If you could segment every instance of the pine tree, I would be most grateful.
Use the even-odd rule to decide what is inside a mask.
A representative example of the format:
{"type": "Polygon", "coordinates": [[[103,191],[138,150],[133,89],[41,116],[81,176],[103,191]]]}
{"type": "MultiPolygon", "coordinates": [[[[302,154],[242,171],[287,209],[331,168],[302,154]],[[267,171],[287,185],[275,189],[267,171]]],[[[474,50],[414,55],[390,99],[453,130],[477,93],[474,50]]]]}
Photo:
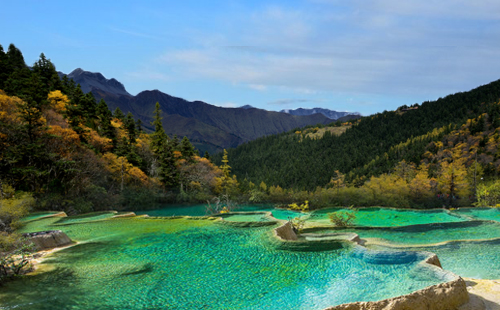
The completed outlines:
{"type": "Polygon", "coordinates": [[[113,117],[123,121],[125,116],[124,114],[118,106],[113,113],[113,117]]]}
{"type": "Polygon", "coordinates": [[[42,82],[47,93],[54,90],[59,90],[62,88],[62,84],[55,67],[53,63],[49,59],[48,60],[42,52],[39,59],[37,62],[35,62],[32,68],[33,72],[37,73],[41,78],[42,82]]]}
{"type": "Polygon", "coordinates": [[[208,151],[205,151],[204,156],[203,157],[209,160],[211,160],[210,153],[209,155],[208,151]]]}
{"type": "Polygon", "coordinates": [[[138,134],[142,133],[143,132],[143,128],[142,121],[139,117],[136,122],[136,130],[138,134]]]}
{"type": "Polygon", "coordinates": [[[67,75],[64,75],[61,82],[61,90],[62,92],[70,97],[72,97],[73,94],[77,87],[73,79],[69,79],[67,75]]]}
{"type": "Polygon", "coordinates": [[[6,53],[4,52],[3,47],[4,46],[0,45],[0,89],[2,90],[6,89],[4,87],[5,83],[8,78],[10,72],[7,70],[9,70],[8,65],[8,57],[6,53]]]}
{"type": "Polygon", "coordinates": [[[161,112],[159,104],[157,101],[154,112],[154,120],[151,124],[155,127],[154,131],[151,135],[151,143],[152,151],[158,156],[162,152],[166,145],[168,141],[168,137],[163,129],[161,112]]]}
{"type": "Polygon", "coordinates": [[[94,128],[95,128],[95,125],[94,120],[96,119],[97,113],[97,106],[95,98],[91,92],[90,92],[86,94],[85,95],[82,102],[81,101],[82,109],[84,114],[85,122],[89,127],[94,128]]]}
{"type": "Polygon", "coordinates": [[[27,68],[24,58],[21,52],[14,44],[10,44],[7,53],[9,71],[11,72],[22,69],[27,68]]]}
{"type": "Polygon", "coordinates": [[[165,186],[169,187],[173,187],[178,185],[178,173],[176,165],[176,159],[174,155],[174,150],[171,145],[172,144],[167,142],[161,154],[159,159],[161,171],[160,176],[161,181],[163,182],[165,186]]]}
{"type": "Polygon", "coordinates": [[[160,170],[159,176],[161,181],[168,187],[176,186],[178,182],[178,176],[175,164],[176,160],[174,154],[174,150],[171,143],[169,142],[168,137],[163,128],[160,107],[158,101],[155,106],[153,126],[155,127],[155,131],[151,135],[151,148],[153,152],[158,159],[160,170]]]}
{"type": "Polygon", "coordinates": [[[116,155],[121,157],[125,157],[131,163],[136,166],[140,166],[142,164],[142,160],[140,156],[137,154],[135,145],[131,144],[129,140],[125,137],[122,137],[122,138],[117,145],[115,152],[116,155]]]}
{"type": "Polygon", "coordinates": [[[21,97],[26,96],[26,91],[27,89],[33,74],[26,66],[25,68],[17,69],[9,74],[8,78],[4,84],[4,91],[10,95],[21,97]]]}
{"type": "Polygon", "coordinates": [[[174,151],[179,150],[180,142],[179,144],[179,139],[177,135],[174,135],[173,139],[170,140],[171,146],[174,151]]]}
{"type": "Polygon", "coordinates": [[[83,107],[85,99],[85,95],[81,89],[80,85],[78,85],[70,98],[71,102],[67,107],[65,114],[69,124],[74,131],[78,133],[81,141],[86,142],[84,137],[85,131],[83,127],[85,123],[85,113],[83,107]]]}
{"type": "Polygon", "coordinates": [[[136,125],[133,116],[131,112],[128,112],[124,120],[124,126],[127,131],[130,143],[135,144],[136,142],[137,133],[136,130],[136,125]]]}
{"type": "Polygon", "coordinates": [[[191,161],[195,155],[195,150],[193,146],[190,142],[188,138],[185,136],[184,136],[180,144],[180,150],[182,154],[182,158],[187,159],[185,160],[191,161]]]}
{"type": "Polygon", "coordinates": [[[117,143],[117,140],[115,128],[111,125],[112,114],[107,105],[103,99],[101,99],[96,108],[96,113],[99,120],[99,126],[98,130],[100,134],[112,140],[114,147],[117,143]]]}

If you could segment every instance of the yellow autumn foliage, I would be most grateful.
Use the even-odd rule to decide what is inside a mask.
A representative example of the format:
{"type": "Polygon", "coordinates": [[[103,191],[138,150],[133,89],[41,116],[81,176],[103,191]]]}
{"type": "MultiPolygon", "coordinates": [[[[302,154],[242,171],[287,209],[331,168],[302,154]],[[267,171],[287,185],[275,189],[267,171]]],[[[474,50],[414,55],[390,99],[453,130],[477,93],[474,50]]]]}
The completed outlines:
{"type": "Polygon", "coordinates": [[[113,146],[112,144],[112,140],[106,137],[103,137],[99,135],[96,131],[92,129],[87,127],[83,127],[85,131],[85,138],[88,142],[90,144],[97,150],[102,153],[107,152],[111,150],[113,146]]]}
{"type": "Polygon", "coordinates": [[[66,107],[70,102],[69,98],[60,91],[56,90],[51,92],[48,95],[48,101],[50,105],[51,108],[60,113],[60,112],[64,112],[66,109],[66,107]]]}
{"type": "Polygon", "coordinates": [[[19,121],[19,116],[17,110],[17,105],[23,102],[20,98],[16,97],[11,97],[7,95],[3,90],[0,90],[0,121],[4,123],[11,124],[19,121]]]}
{"type": "Polygon", "coordinates": [[[119,157],[115,154],[109,152],[104,154],[102,158],[105,162],[105,166],[107,170],[111,173],[114,179],[122,184],[135,185],[149,185],[149,180],[145,173],[142,170],[128,162],[127,158],[123,157],[119,157]]]}
{"type": "Polygon", "coordinates": [[[67,158],[71,158],[72,154],[80,144],[80,140],[78,135],[73,129],[67,128],[63,128],[60,126],[55,125],[53,126],[49,126],[47,133],[50,135],[46,142],[47,147],[53,152],[58,154],[63,157],[67,158]]]}

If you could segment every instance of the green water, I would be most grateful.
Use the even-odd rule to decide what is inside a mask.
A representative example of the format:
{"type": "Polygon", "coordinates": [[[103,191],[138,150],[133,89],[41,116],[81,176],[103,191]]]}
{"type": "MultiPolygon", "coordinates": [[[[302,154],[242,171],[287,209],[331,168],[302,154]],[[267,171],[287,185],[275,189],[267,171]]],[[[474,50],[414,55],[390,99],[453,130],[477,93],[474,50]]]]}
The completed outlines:
{"type": "Polygon", "coordinates": [[[22,222],[26,222],[30,221],[44,217],[51,216],[60,212],[57,211],[53,212],[49,211],[45,212],[41,212],[31,213],[27,216],[21,219],[22,222]]]}
{"type": "Polygon", "coordinates": [[[173,205],[164,208],[152,210],[143,210],[133,211],[138,215],[147,214],[151,216],[202,216],[211,215],[207,211],[205,205],[173,205]]]}
{"type": "Polygon", "coordinates": [[[333,230],[321,230],[315,231],[316,234],[337,232],[352,232],[358,234],[360,238],[368,240],[367,246],[372,249],[391,251],[395,250],[414,251],[425,251],[432,252],[438,255],[444,269],[455,273],[460,276],[484,279],[500,279],[500,223],[489,221],[467,221],[469,222],[433,224],[391,228],[359,229],[333,230]],[[391,244],[387,247],[380,244],[391,244]]]}
{"type": "Polygon", "coordinates": [[[500,221],[500,208],[462,208],[453,211],[451,211],[459,216],[460,216],[471,219],[486,220],[500,221]]]}
{"type": "Polygon", "coordinates": [[[342,211],[343,212],[353,212],[356,216],[353,224],[357,226],[376,227],[390,227],[432,223],[455,222],[465,221],[466,219],[457,215],[452,214],[445,210],[423,210],[423,211],[381,208],[361,208],[354,211],[347,209],[332,208],[328,209],[324,209],[312,212],[311,216],[309,217],[308,221],[326,225],[331,225],[328,216],[329,213],[342,211]]]}
{"type": "Polygon", "coordinates": [[[68,224],[81,223],[85,222],[96,221],[110,218],[116,215],[117,213],[118,212],[114,212],[110,211],[111,212],[97,212],[85,214],[77,216],[67,217],[63,217],[56,223],[60,225],[68,224]]]}
{"type": "Polygon", "coordinates": [[[82,221],[60,226],[58,218],[48,218],[28,222],[23,231],[35,231],[47,229],[62,229],[73,239],[83,243],[56,253],[40,266],[45,271],[9,283],[0,290],[0,309],[321,309],[346,302],[376,300],[405,294],[450,279],[449,275],[433,267],[422,267],[419,263],[421,256],[402,252],[388,255],[347,245],[331,251],[307,252],[278,250],[275,239],[271,238],[270,227],[242,228],[221,225],[214,221],[204,219],[120,218],[92,221],[82,221]]]}
{"type": "Polygon", "coordinates": [[[425,250],[431,251],[437,254],[444,268],[464,277],[468,277],[480,279],[500,279],[500,240],[496,240],[480,242],[454,242],[436,247],[421,248],[425,250]]]}
{"type": "MultiPolygon", "coordinates": [[[[209,215],[206,210],[206,205],[193,205],[189,206],[181,205],[174,205],[159,209],[153,210],[144,210],[134,211],[137,215],[147,214],[151,216],[164,216],[162,217],[171,216],[204,216],[209,215]]],[[[239,212],[252,212],[256,211],[263,212],[272,212],[273,216],[277,219],[284,220],[288,220],[288,218],[293,218],[303,216],[304,214],[299,212],[290,210],[282,209],[276,209],[271,206],[267,205],[242,205],[237,207],[234,211],[239,212]]]]}
{"type": "Polygon", "coordinates": [[[432,244],[455,240],[479,240],[496,238],[500,238],[500,223],[484,221],[471,221],[462,223],[459,225],[434,224],[404,227],[400,227],[395,229],[347,229],[346,232],[353,232],[359,235],[361,239],[372,238],[381,239],[386,242],[397,244],[410,244],[415,245],[424,244],[432,244]]]}
{"type": "Polygon", "coordinates": [[[427,246],[407,248],[403,247],[395,248],[389,248],[378,245],[370,246],[370,248],[387,251],[427,251],[435,253],[439,258],[443,268],[463,277],[467,277],[479,279],[500,279],[500,239],[486,241],[462,241],[452,242],[437,246],[427,246]]]}
{"type": "Polygon", "coordinates": [[[225,221],[240,222],[267,222],[271,221],[271,217],[270,219],[265,212],[261,212],[263,213],[251,213],[247,214],[243,213],[241,214],[235,213],[226,215],[222,215],[222,217],[225,221]]]}

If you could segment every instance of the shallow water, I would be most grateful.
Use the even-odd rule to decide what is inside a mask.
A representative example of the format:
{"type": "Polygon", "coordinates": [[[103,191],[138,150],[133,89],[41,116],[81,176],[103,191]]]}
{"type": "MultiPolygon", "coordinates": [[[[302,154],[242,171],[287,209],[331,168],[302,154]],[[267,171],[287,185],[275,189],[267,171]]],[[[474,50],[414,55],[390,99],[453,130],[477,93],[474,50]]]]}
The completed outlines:
{"type": "Polygon", "coordinates": [[[437,246],[428,246],[407,248],[403,247],[397,248],[389,248],[382,246],[369,246],[372,248],[387,251],[403,251],[407,250],[420,251],[427,251],[435,253],[439,258],[443,268],[463,277],[467,277],[479,279],[500,279],[500,239],[488,241],[468,241],[452,242],[437,246]]]}
{"type": "Polygon", "coordinates": [[[462,208],[452,211],[452,213],[453,213],[463,217],[471,219],[484,220],[488,220],[499,221],[500,223],[500,208],[462,208]]]}
{"type": "Polygon", "coordinates": [[[281,309],[322,309],[328,306],[355,301],[377,300],[408,293],[449,279],[447,275],[431,267],[422,267],[417,263],[423,258],[413,254],[409,255],[397,254],[388,260],[386,254],[381,261],[377,253],[346,245],[336,250],[316,252],[286,251],[278,249],[270,235],[270,227],[250,228],[241,228],[222,225],[212,220],[123,218],[58,225],[59,218],[30,221],[23,230],[62,229],[73,239],[84,243],[58,252],[42,264],[42,268],[49,270],[8,283],[0,292],[0,306],[4,309],[71,309],[281,309]]]}
{"type": "Polygon", "coordinates": [[[56,211],[47,211],[45,212],[39,212],[31,213],[27,216],[21,219],[21,222],[27,222],[33,220],[43,218],[41,217],[51,216],[60,212],[56,211]]]}
{"type": "MultiPolygon", "coordinates": [[[[210,215],[206,209],[206,205],[174,205],[163,208],[152,210],[144,210],[134,211],[137,215],[147,214],[151,216],[161,216],[165,217],[172,216],[203,216],[210,215]]],[[[290,210],[282,209],[276,209],[271,206],[267,205],[240,205],[232,211],[239,212],[252,212],[256,211],[263,212],[271,212],[276,219],[285,220],[292,218],[303,216],[305,214],[299,212],[290,210]]]]}
{"type": "Polygon", "coordinates": [[[108,219],[118,214],[116,213],[118,212],[92,212],[94,213],[89,213],[77,216],[67,217],[63,217],[56,223],[60,225],[66,224],[70,224],[88,222],[101,220],[106,219],[108,219]]]}
{"type": "Polygon", "coordinates": [[[221,217],[225,220],[223,221],[240,222],[268,222],[272,220],[265,214],[267,213],[248,213],[250,214],[241,213],[243,214],[233,213],[232,214],[224,215],[221,217]]]}
{"type": "Polygon", "coordinates": [[[480,279],[500,279],[500,240],[494,240],[483,242],[454,242],[444,245],[436,247],[421,248],[421,249],[431,251],[437,254],[444,268],[462,276],[480,279]]]}
{"type": "Polygon", "coordinates": [[[384,229],[380,228],[370,229],[346,229],[345,232],[353,232],[359,235],[363,239],[372,238],[383,239],[383,241],[396,244],[410,244],[414,245],[423,244],[432,244],[445,242],[455,240],[480,240],[496,238],[500,238],[500,223],[485,221],[470,221],[470,222],[442,224],[435,224],[401,227],[394,229],[384,229]]]}
{"type": "Polygon", "coordinates": [[[329,213],[338,212],[353,212],[356,216],[353,222],[355,226],[380,227],[390,227],[411,225],[437,223],[466,221],[467,219],[451,213],[445,210],[421,210],[417,211],[413,210],[394,209],[382,208],[361,208],[354,211],[349,209],[329,208],[331,209],[324,209],[312,212],[312,213],[308,220],[320,224],[332,225],[331,224],[328,217],[329,213]]]}

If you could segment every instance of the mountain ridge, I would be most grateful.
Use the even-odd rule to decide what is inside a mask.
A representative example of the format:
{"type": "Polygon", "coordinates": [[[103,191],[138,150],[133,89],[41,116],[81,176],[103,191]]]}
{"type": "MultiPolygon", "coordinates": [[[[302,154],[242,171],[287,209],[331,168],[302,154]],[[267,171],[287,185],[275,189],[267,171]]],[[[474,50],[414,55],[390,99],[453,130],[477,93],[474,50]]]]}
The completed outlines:
{"type": "MultiPolygon", "coordinates": [[[[115,79],[113,78],[109,79],[105,78],[102,74],[98,72],[94,72],[86,71],[80,68],[77,68],[67,75],[68,78],[73,79],[75,83],[80,84],[83,92],[86,93],[90,92],[95,89],[100,89],[104,91],[118,95],[133,96],[127,92],[123,84],[115,79]]],[[[59,73],[60,76],[66,74],[62,73],[59,73]]]]}
{"type": "Polygon", "coordinates": [[[159,102],[163,115],[163,125],[168,135],[187,136],[201,152],[214,153],[226,148],[231,148],[260,137],[283,132],[308,125],[325,124],[330,124],[333,120],[321,114],[316,114],[301,116],[253,108],[227,108],[219,107],[200,101],[190,101],[164,93],[158,90],[144,90],[134,96],[127,92],[123,84],[115,79],[107,79],[101,73],[89,72],[79,68],[74,70],[67,76],[80,84],[83,92],[91,92],[97,101],[104,99],[111,111],[118,108],[125,113],[131,112],[137,120],[137,118],[142,120],[144,128],[149,131],[154,130],[151,124],[155,103],[159,102]]]}
{"type": "Polygon", "coordinates": [[[298,115],[302,116],[315,114],[319,113],[333,120],[337,120],[342,117],[350,115],[356,116],[360,116],[362,115],[358,112],[341,112],[323,108],[315,107],[316,108],[307,109],[303,108],[291,109],[286,109],[280,110],[280,112],[289,114],[294,115],[298,115]]]}

